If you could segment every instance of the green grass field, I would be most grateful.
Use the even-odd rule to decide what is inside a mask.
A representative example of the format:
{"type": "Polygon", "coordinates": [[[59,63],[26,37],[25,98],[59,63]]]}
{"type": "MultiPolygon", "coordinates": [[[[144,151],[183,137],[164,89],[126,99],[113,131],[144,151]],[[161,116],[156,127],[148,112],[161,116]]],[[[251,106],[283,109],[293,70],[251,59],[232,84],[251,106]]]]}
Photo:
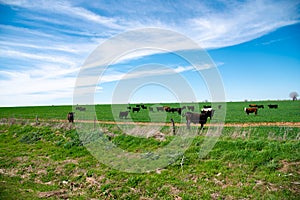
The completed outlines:
{"type": "MultiPolygon", "coordinates": [[[[215,108],[218,112],[226,111],[225,123],[236,123],[259,122],[300,122],[300,101],[260,101],[258,102],[228,102],[219,110],[215,108]],[[247,116],[243,109],[250,104],[261,104],[265,106],[265,109],[259,109],[257,117],[252,114],[247,116]],[[266,106],[269,104],[279,104],[279,109],[270,109],[266,106]]],[[[72,111],[72,106],[39,106],[37,107],[14,107],[12,108],[0,107],[0,119],[3,118],[31,119],[34,120],[37,116],[41,119],[57,119],[66,120],[67,113],[72,111]]],[[[155,122],[165,121],[170,122],[171,117],[177,122],[181,122],[181,116],[176,113],[158,113],[155,108],[157,106],[164,106],[179,107],[179,104],[144,104],[147,106],[153,106],[155,111],[152,113],[148,110],[142,110],[138,113],[131,113],[130,115],[133,121],[149,122],[157,121],[155,122]],[[163,117],[156,116],[158,114],[163,117]]],[[[98,120],[103,121],[127,121],[124,119],[119,119],[118,116],[119,111],[125,111],[128,105],[96,105],[95,110],[98,120]],[[113,115],[112,110],[116,112],[115,116],[113,115]]],[[[198,104],[194,103],[189,105],[197,105],[201,108],[205,105],[210,105],[210,103],[200,103],[198,104]]],[[[92,110],[90,106],[84,106],[88,108],[86,112],[92,115],[94,114],[89,112],[92,110]]],[[[77,111],[75,110],[78,115],[84,114],[84,112],[77,111]]],[[[213,105],[217,106],[218,102],[213,105]]],[[[180,106],[186,105],[190,104],[183,104],[180,106]]]]}
{"type": "MultiPolygon", "coordinates": [[[[207,126],[194,138],[189,148],[172,163],[165,168],[147,173],[126,173],[111,168],[97,161],[85,147],[80,139],[73,124],[50,120],[57,119],[66,119],[66,113],[72,110],[71,106],[45,106],[37,107],[0,108],[0,151],[0,199],[126,199],[269,199],[300,199],[300,127],[281,126],[224,127],[222,134],[212,150],[204,158],[199,158],[201,151],[201,146],[206,138],[207,126]],[[39,118],[49,120],[36,125],[31,123],[35,118],[37,114],[39,118]],[[3,120],[3,118],[12,118],[23,119],[18,121],[3,120]]],[[[226,123],[286,122],[300,122],[300,102],[284,101],[272,102],[228,102],[226,109],[226,123]],[[264,104],[266,108],[259,110],[258,116],[252,115],[247,116],[242,109],[251,103],[264,104]],[[267,109],[267,104],[278,104],[279,108],[275,110],[267,109]]],[[[114,144],[125,151],[131,152],[148,153],[168,145],[176,136],[172,135],[171,127],[162,127],[160,131],[165,135],[162,141],[154,137],[140,137],[124,134],[120,126],[112,124],[101,124],[102,131],[96,132],[109,140],[114,144]]],[[[114,121],[110,105],[96,105],[97,120],[114,121]]],[[[137,114],[132,115],[135,121],[151,121],[148,111],[144,110],[137,114]]],[[[168,121],[171,117],[180,122],[180,115],[169,113],[164,120],[168,121]]]]}

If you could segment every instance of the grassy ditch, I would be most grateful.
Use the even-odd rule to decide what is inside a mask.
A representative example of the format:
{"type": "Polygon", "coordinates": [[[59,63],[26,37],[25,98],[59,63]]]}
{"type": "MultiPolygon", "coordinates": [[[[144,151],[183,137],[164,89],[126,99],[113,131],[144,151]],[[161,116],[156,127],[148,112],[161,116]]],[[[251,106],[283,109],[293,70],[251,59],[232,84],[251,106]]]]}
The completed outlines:
{"type": "MultiPolygon", "coordinates": [[[[300,176],[300,128],[274,127],[225,127],[222,135],[214,147],[205,158],[199,159],[200,147],[205,137],[206,128],[194,139],[192,144],[186,152],[176,161],[163,169],[158,169],[153,172],[138,174],[120,172],[100,163],[88,152],[79,139],[75,129],[66,125],[62,124],[58,126],[0,125],[0,199],[38,199],[42,198],[59,199],[88,199],[92,198],[105,199],[225,199],[298,199],[300,194],[299,184],[300,176]]],[[[104,136],[116,145],[126,151],[135,152],[144,152],[163,147],[175,137],[170,134],[170,127],[164,127],[162,133],[166,134],[163,140],[152,137],[137,137],[133,135],[125,135],[115,125],[103,125],[104,136]]]]}

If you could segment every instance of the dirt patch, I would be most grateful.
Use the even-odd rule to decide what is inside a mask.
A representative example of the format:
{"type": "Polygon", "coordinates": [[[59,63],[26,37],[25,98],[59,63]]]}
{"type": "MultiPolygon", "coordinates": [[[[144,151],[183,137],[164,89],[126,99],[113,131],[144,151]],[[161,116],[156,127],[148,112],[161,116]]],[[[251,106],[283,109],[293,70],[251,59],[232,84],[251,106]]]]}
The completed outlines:
{"type": "MultiPolygon", "coordinates": [[[[51,120],[47,119],[41,119],[40,118],[38,126],[49,126],[54,128],[67,129],[65,130],[75,129],[77,125],[76,122],[81,123],[90,123],[105,124],[118,125],[116,124],[123,125],[133,125],[138,126],[136,125],[145,126],[160,126],[158,127],[167,126],[172,126],[171,122],[166,123],[164,122],[138,122],[118,121],[120,122],[112,121],[103,121],[85,120],[76,120],[74,124],[66,122],[66,120],[61,120],[55,119],[51,120]]],[[[223,124],[226,127],[249,127],[270,126],[294,127],[300,127],[300,122],[250,122],[252,123],[249,122],[245,123],[227,123],[223,124]]],[[[14,118],[10,119],[0,119],[0,123],[3,124],[9,124],[24,123],[24,119],[17,119],[14,118]]],[[[222,124],[208,124],[205,124],[205,126],[222,126],[222,124]]],[[[175,126],[186,126],[186,124],[184,123],[175,123],[175,126]]],[[[201,126],[199,125],[194,125],[194,124],[191,126],[201,126]]]]}
{"type": "Polygon", "coordinates": [[[9,176],[13,177],[18,175],[19,170],[14,168],[10,169],[0,169],[0,174],[8,175],[9,176]]]}
{"type": "MultiPolygon", "coordinates": [[[[224,127],[252,127],[269,126],[273,126],[292,127],[300,127],[300,122],[253,122],[249,123],[227,123],[223,124],[224,127]]],[[[172,123],[145,122],[133,122],[135,123],[129,122],[124,122],[104,121],[97,121],[97,123],[102,124],[123,124],[130,125],[128,124],[147,126],[161,126],[159,127],[166,126],[172,126],[172,123]]],[[[205,124],[205,126],[221,126],[223,125],[221,124],[211,124],[207,123],[209,124],[205,124]]],[[[184,123],[175,123],[175,126],[186,126],[186,124],[184,123]]],[[[191,126],[201,126],[199,125],[194,125],[194,124],[191,126]]],[[[86,123],[89,123],[87,120],[86,123]]]]}
{"type": "MultiPolygon", "coordinates": [[[[291,167],[298,167],[299,169],[300,163],[300,162],[287,162],[286,160],[282,160],[281,163],[283,165],[278,171],[285,173],[288,173],[289,172],[291,167]]],[[[298,169],[297,173],[300,174],[300,172],[298,169]]]]}
{"type": "MultiPolygon", "coordinates": [[[[251,123],[227,123],[223,125],[226,127],[253,127],[268,126],[272,126],[289,127],[300,127],[300,122],[255,122],[251,123]]],[[[209,127],[209,124],[208,125],[209,127]]]]}
{"type": "Polygon", "coordinates": [[[161,131],[160,133],[160,127],[146,126],[136,126],[136,127],[126,130],[126,134],[138,137],[149,138],[153,138],[160,141],[165,141],[165,133],[164,135],[161,131]]]}
{"type": "Polygon", "coordinates": [[[46,192],[42,192],[38,193],[38,196],[41,198],[58,197],[57,198],[67,199],[67,197],[68,199],[67,190],[62,189],[60,190],[46,192]]]}

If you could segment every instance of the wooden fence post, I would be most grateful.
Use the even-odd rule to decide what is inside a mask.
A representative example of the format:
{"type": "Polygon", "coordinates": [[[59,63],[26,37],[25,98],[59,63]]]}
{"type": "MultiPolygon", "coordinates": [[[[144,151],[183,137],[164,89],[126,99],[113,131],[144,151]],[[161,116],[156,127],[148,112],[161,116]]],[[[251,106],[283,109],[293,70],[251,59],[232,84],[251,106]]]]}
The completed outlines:
{"type": "Polygon", "coordinates": [[[94,132],[96,129],[96,114],[94,117],[94,132]]]}
{"type": "Polygon", "coordinates": [[[173,129],[173,135],[175,135],[175,123],[173,119],[171,118],[172,125],[173,129]]]}
{"type": "Polygon", "coordinates": [[[36,125],[38,125],[39,124],[38,115],[36,115],[36,125]]]}

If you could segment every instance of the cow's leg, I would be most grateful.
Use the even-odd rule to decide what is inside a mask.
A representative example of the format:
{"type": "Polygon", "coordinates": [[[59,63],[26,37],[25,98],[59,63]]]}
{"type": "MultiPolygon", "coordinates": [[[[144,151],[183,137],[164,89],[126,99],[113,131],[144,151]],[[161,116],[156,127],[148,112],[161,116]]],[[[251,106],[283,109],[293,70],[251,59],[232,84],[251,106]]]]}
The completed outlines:
{"type": "Polygon", "coordinates": [[[187,129],[190,129],[190,120],[187,120],[187,124],[186,122],[187,125],[187,129]]]}

